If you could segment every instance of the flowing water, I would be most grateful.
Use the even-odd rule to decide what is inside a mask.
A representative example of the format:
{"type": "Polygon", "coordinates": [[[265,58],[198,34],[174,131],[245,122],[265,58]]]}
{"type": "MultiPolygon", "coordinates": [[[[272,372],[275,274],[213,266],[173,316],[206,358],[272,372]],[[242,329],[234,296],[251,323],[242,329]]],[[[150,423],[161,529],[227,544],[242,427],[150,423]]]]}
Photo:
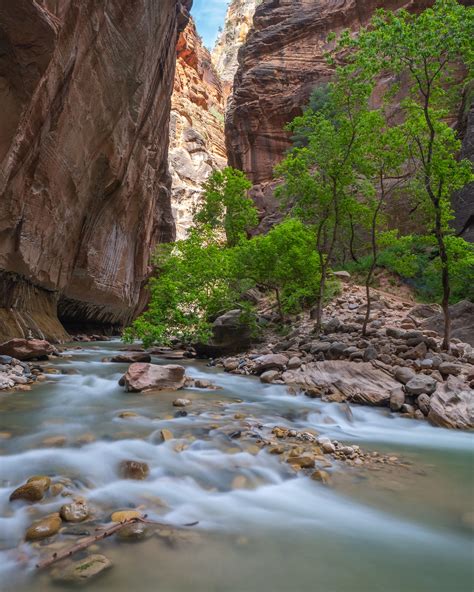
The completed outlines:
{"type": "MultiPolygon", "coordinates": [[[[284,386],[262,385],[258,380],[226,374],[196,361],[185,362],[189,376],[211,378],[223,390],[209,391],[190,389],[178,395],[193,399],[187,417],[175,417],[174,393],[147,395],[125,393],[117,383],[127,366],[101,362],[103,357],[120,348],[120,343],[107,343],[81,350],[70,350],[71,357],[53,364],[61,372],[29,392],[0,394],[0,431],[12,434],[0,441],[0,590],[41,592],[67,588],[52,584],[48,573],[35,573],[34,564],[42,545],[22,544],[23,533],[33,519],[58,510],[67,498],[49,498],[33,507],[7,501],[12,490],[32,475],[41,474],[70,479],[69,488],[86,498],[99,514],[107,515],[115,509],[140,507],[152,519],[175,526],[196,522],[189,540],[170,541],[156,535],[134,545],[110,539],[99,544],[96,550],[113,560],[114,567],[89,584],[86,590],[106,592],[347,592],[467,592],[473,589],[472,553],[473,495],[473,435],[440,429],[365,407],[346,407],[288,394],[284,386]],[[267,426],[284,425],[298,429],[311,428],[342,442],[357,443],[366,450],[386,451],[403,459],[403,467],[380,467],[379,471],[333,466],[332,488],[313,481],[247,441],[229,438],[229,430],[242,428],[242,418],[267,426]],[[116,467],[126,459],[145,461],[151,469],[146,481],[122,480],[116,467]],[[176,439],[162,443],[160,433],[163,428],[170,429],[176,439]],[[66,443],[57,448],[44,439],[58,436],[66,443]],[[118,414],[130,410],[138,416],[121,419],[118,414]],[[236,475],[244,482],[244,488],[235,488],[236,475]]],[[[69,538],[62,533],[58,545],[69,538]]]]}

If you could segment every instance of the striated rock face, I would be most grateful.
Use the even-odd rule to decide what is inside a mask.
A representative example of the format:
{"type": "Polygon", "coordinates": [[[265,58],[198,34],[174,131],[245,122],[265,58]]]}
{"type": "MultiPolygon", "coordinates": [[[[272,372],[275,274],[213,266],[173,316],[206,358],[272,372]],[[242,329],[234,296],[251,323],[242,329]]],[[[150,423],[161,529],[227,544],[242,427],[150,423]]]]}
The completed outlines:
{"type": "Polygon", "coordinates": [[[245,171],[255,184],[266,183],[272,179],[272,171],[290,145],[288,135],[283,129],[286,124],[299,114],[316,86],[329,80],[332,73],[323,56],[331,48],[326,42],[328,34],[349,28],[355,30],[367,23],[376,8],[396,9],[402,7],[421,9],[431,4],[428,0],[288,0],[264,0],[257,8],[254,18],[254,25],[239,55],[239,67],[235,80],[233,97],[229,107],[226,125],[226,138],[230,165],[245,171]]]}
{"type": "Polygon", "coordinates": [[[52,339],[63,339],[65,334],[56,317],[56,309],[65,325],[119,326],[128,321],[142,305],[142,286],[147,274],[150,253],[157,242],[174,238],[167,160],[170,99],[173,84],[177,30],[185,25],[191,0],[141,0],[137,2],[110,0],[106,3],[95,0],[18,0],[0,3],[0,215],[0,271],[3,280],[0,292],[0,338],[31,334],[52,339]],[[36,303],[40,298],[45,305],[40,312],[36,303]]]}
{"type": "Polygon", "coordinates": [[[172,199],[173,213],[176,224],[176,235],[178,239],[184,238],[192,223],[193,210],[199,202],[202,195],[201,185],[214,170],[224,167],[227,163],[224,133],[224,98],[221,82],[212,64],[209,51],[204,47],[196,30],[195,23],[191,21],[179,37],[177,49],[177,66],[172,101],[170,127],[170,149],[169,160],[172,177],[172,199]]]}
{"type": "Polygon", "coordinates": [[[217,71],[223,82],[225,93],[227,97],[231,92],[235,74],[238,67],[238,53],[241,46],[245,43],[250,30],[253,25],[253,17],[260,0],[231,0],[226,14],[225,25],[218,38],[212,53],[212,58],[217,71]]]}

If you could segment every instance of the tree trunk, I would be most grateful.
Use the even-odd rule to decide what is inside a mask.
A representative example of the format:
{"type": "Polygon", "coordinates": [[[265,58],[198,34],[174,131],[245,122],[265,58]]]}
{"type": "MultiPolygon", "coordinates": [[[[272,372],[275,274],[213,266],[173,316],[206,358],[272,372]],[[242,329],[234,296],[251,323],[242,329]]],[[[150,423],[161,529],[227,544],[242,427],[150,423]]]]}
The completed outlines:
{"type": "Polygon", "coordinates": [[[275,292],[278,310],[279,317],[281,322],[284,322],[285,318],[284,319],[284,314],[282,308],[280,293],[280,291],[278,288],[274,288],[275,292]]]}
{"type": "Polygon", "coordinates": [[[442,302],[442,306],[444,317],[444,337],[442,347],[445,350],[449,352],[450,348],[451,334],[451,318],[449,306],[450,296],[451,290],[450,285],[449,262],[442,230],[441,213],[439,208],[436,213],[436,225],[435,232],[438,245],[442,268],[442,287],[443,293],[442,302]]]}

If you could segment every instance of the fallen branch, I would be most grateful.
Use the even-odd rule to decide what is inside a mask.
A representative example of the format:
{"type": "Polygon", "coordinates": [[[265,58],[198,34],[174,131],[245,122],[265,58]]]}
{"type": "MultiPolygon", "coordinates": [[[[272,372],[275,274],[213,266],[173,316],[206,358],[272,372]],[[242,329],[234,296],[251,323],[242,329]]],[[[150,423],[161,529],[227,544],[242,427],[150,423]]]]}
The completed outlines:
{"type": "MultiPolygon", "coordinates": [[[[119,523],[115,523],[99,532],[98,534],[90,536],[82,540],[78,543],[70,547],[55,553],[50,557],[44,560],[39,562],[36,566],[37,569],[44,569],[57,562],[72,556],[76,553],[85,549],[95,543],[105,539],[115,534],[127,526],[137,523],[142,523],[155,525],[167,528],[172,528],[172,525],[168,525],[163,523],[147,520],[146,514],[144,517],[136,517],[125,520],[119,523]]],[[[198,522],[184,525],[185,526],[195,526],[198,522]]]]}

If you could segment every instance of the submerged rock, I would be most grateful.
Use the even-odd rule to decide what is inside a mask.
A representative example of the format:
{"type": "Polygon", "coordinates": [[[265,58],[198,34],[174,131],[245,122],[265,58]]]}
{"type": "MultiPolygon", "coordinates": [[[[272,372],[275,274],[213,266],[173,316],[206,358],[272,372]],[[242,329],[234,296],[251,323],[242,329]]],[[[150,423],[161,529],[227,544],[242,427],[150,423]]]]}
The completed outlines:
{"type": "Polygon", "coordinates": [[[105,555],[95,554],[69,564],[63,567],[58,567],[52,570],[51,575],[54,582],[76,584],[86,583],[108,569],[112,567],[112,563],[105,555]]]}
{"type": "Polygon", "coordinates": [[[143,462],[129,460],[125,460],[120,463],[119,471],[122,477],[126,479],[141,480],[146,479],[149,475],[149,468],[147,464],[143,462]]]}
{"type": "Polygon", "coordinates": [[[178,390],[184,387],[186,380],[184,367],[177,365],[159,365],[144,363],[134,363],[129,368],[127,372],[122,379],[126,391],[131,392],[139,392],[153,390],[178,390]]]}

